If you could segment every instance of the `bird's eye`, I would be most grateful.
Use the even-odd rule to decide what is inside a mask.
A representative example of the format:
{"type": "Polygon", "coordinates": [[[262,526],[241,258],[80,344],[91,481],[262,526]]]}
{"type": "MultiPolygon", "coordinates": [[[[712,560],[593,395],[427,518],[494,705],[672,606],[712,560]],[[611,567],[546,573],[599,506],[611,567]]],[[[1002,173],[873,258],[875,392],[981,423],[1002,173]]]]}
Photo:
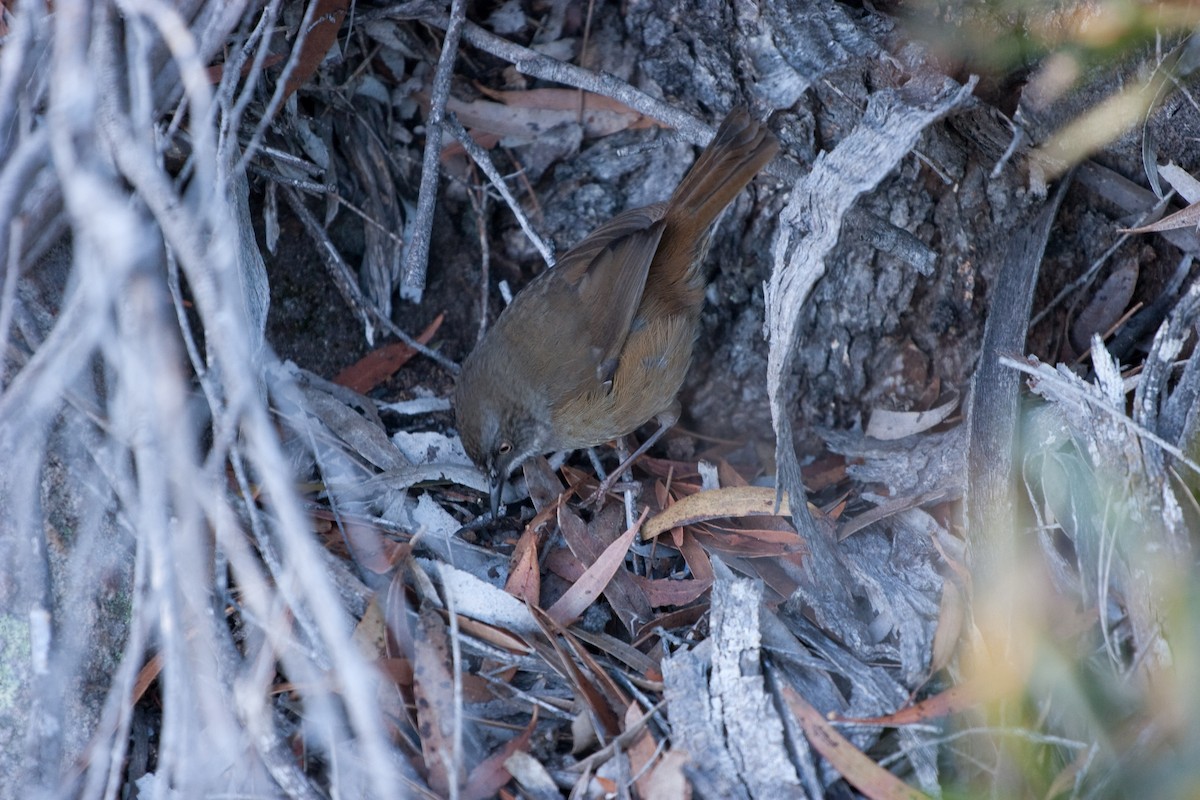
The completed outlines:
{"type": "Polygon", "coordinates": [[[499,445],[498,450],[499,455],[506,455],[511,452],[513,448],[511,442],[505,441],[499,445]]]}

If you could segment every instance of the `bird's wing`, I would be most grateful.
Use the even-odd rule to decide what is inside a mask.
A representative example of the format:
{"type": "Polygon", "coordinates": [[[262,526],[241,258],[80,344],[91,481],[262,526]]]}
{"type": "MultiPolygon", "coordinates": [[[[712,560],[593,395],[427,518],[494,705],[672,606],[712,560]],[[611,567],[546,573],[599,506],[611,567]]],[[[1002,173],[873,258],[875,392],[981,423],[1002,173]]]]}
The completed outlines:
{"type": "Polygon", "coordinates": [[[561,259],[560,263],[546,275],[543,297],[552,318],[565,322],[557,334],[570,336],[582,346],[567,345],[563,350],[575,354],[570,363],[558,363],[562,391],[589,391],[603,389],[611,379],[643,294],[649,269],[663,232],[662,210],[658,205],[622,213],[594,231],[561,259]]]}

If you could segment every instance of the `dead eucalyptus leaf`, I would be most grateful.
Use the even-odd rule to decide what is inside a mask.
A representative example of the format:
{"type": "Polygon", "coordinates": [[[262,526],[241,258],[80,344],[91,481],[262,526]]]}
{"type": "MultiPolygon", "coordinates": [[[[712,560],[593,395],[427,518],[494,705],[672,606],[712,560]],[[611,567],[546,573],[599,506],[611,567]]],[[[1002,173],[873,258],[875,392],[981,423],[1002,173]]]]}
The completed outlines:
{"type": "Polygon", "coordinates": [[[1158,168],[1159,173],[1188,203],[1193,204],[1200,202],[1200,181],[1181,167],[1173,163],[1169,163],[1158,168]]]}
{"type": "Polygon", "coordinates": [[[849,784],[870,798],[904,798],[911,800],[929,797],[923,793],[911,787],[875,762],[841,734],[823,715],[790,686],[783,686],[782,693],[786,704],[799,723],[812,747],[826,759],[846,780],[849,784]]]}
{"type": "Polygon", "coordinates": [[[454,734],[455,704],[449,642],[445,626],[435,609],[423,605],[418,614],[418,624],[414,629],[414,694],[418,721],[421,727],[421,750],[431,789],[444,796],[449,793],[451,784],[461,788],[466,777],[449,766],[456,763],[454,734]]]}
{"type": "Polygon", "coordinates": [[[775,505],[777,492],[772,488],[748,486],[744,487],[730,487],[700,492],[681,499],[648,521],[643,528],[642,537],[648,540],[674,528],[716,518],[757,516],[790,516],[789,504],[785,496],[777,512],[775,505]]]}
{"type": "Polygon", "coordinates": [[[1124,314],[1133,296],[1140,272],[1136,258],[1128,258],[1123,261],[1104,282],[1087,305],[1079,314],[1071,328],[1071,344],[1076,352],[1084,352],[1089,345],[1091,338],[1094,334],[1105,334],[1124,314]]]}
{"type": "Polygon", "coordinates": [[[951,391],[942,403],[927,411],[894,411],[886,409],[874,409],[866,429],[866,436],[879,440],[886,441],[898,440],[931,429],[949,417],[957,407],[960,399],[958,391],[951,391]]]}
{"type": "MultiPolygon", "coordinates": [[[[452,97],[447,100],[446,110],[455,114],[463,126],[475,132],[491,133],[504,139],[528,142],[538,140],[547,131],[560,125],[582,125],[584,136],[595,138],[610,135],[630,128],[647,127],[652,121],[629,109],[607,107],[589,98],[580,113],[578,92],[574,90],[536,90],[555,94],[541,94],[528,99],[527,103],[516,103],[512,95],[522,93],[508,93],[502,103],[489,100],[465,101],[452,97]],[[560,91],[574,99],[574,105],[567,103],[560,91]]],[[[419,97],[424,104],[428,102],[427,97],[419,97]]]]}
{"type": "Polygon", "coordinates": [[[1197,227],[1200,223],[1200,203],[1194,203],[1181,210],[1165,217],[1157,222],[1135,228],[1127,228],[1117,229],[1122,233],[1143,233],[1160,232],[1197,227]]]}
{"type": "Polygon", "coordinates": [[[942,590],[937,628],[934,635],[930,664],[930,673],[936,673],[946,666],[955,655],[967,613],[965,596],[953,580],[944,580],[942,590]]]}
{"type": "Polygon", "coordinates": [[[648,508],[637,521],[619,538],[606,548],[600,556],[585,572],[547,611],[548,616],[559,624],[565,626],[579,618],[601,593],[624,562],[625,556],[648,513],[648,508]]]}

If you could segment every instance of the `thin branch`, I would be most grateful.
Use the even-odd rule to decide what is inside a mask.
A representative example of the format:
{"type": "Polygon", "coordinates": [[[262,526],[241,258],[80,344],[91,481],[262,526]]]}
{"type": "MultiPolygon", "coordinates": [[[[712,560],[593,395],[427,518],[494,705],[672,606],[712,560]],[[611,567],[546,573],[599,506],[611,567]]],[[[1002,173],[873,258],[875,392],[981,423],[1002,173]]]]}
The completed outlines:
{"type": "MultiPolygon", "coordinates": [[[[241,158],[230,174],[240,174],[249,162],[256,154],[267,129],[289,93],[288,86],[292,74],[299,64],[303,54],[303,46],[308,33],[311,29],[318,5],[318,0],[311,0],[301,21],[296,40],[293,44],[286,64],[280,75],[271,98],[242,154],[241,158]]],[[[265,52],[270,42],[264,42],[261,50],[265,52]]]]}
{"type": "Polygon", "coordinates": [[[455,136],[471,158],[482,170],[513,213],[526,236],[541,254],[548,267],[554,267],[555,260],[552,248],[537,234],[527,216],[508,187],[503,177],[495,166],[486,150],[475,141],[461,124],[454,114],[449,114],[445,122],[446,126],[455,136]]]}
{"type": "Polygon", "coordinates": [[[475,214],[477,231],[480,245],[480,303],[479,326],[476,342],[482,341],[488,328],[490,283],[490,248],[485,218],[488,199],[488,194],[481,186],[478,191],[469,191],[468,196],[475,214]]]}
{"type": "Polygon", "coordinates": [[[1180,449],[1138,423],[1125,414],[1124,410],[1107,404],[1102,398],[1090,395],[1065,379],[1057,372],[1045,366],[1034,366],[1008,356],[1000,356],[997,362],[1001,365],[1029,375],[1041,382],[1053,383],[1066,395],[1073,397],[1077,403],[1101,411],[1128,428],[1136,435],[1152,443],[1174,457],[1200,476],[1200,465],[1180,449]]]}
{"type": "Polygon", "coordinates": [[[416,216],[412,224],[410,245],[404,260],[400,290],[400,296],[419,303],[424,291],[438,185],[439,167],[443,124],[453,68],[465,19],[466,0],[453,0],[440,56],[433,80],[430,99],[430,109],[426,124],[426,140],[416,216]]]}
{"type": "Polygon", "coordinates": [[[358,317],[366,324],[376,324],[408,345],[454,374],[458,372],[458,365],[444,356],[420,343],[397,326],[365,298],[350,269],[315,217],[304,204],[296,190],[281,183],[285,199],[318,246],[318,250],[339,292],[358,317]]]}

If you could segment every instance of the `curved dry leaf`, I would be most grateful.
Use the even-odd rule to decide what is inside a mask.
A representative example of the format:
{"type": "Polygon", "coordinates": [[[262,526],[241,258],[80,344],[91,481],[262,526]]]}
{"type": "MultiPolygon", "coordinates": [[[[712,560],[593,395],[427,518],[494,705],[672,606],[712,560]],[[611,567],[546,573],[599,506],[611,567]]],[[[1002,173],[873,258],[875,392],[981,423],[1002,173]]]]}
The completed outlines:
{"type": "Polygon", "coordinates": [[[630,118],[633,122],[628,126],[635,129],[662,125],[658,121],[646,116],[613,98],[576,89],[544,88],[514,91],[493,89],[483,85],[477,85],[479,91],[492,99],[513,107],[532,108],[552,110],[564,110],[578,113],[582,102],[583,112],[596,111],[610,112],[630,118]]]}
{"type": "MultiPolygon", "coordinates": [[[[370,351],[361,359],[337,374],[333,379],[334,383],[347,387],[361,394],[365,394],[391,377],[417,353],[405,342],[392,342],[370,351]]],[[[428,344],[439,328],[445,317],[445,312],[439,314],[415,340],[422,344],[428,344]]]]}
{"type": "Polygon", "coordinates": [[[513,777],[504,764],[510,757],[519,752],[528,754],[531,738],[538,720],[538,708],[534,706],[529,725],[518,735],[511,739],[472,769],[462,794],[463,800],[485,800],[499,795],[500,791],[513,777]]]}
{"type": "Polygon", "coordinates": [[[807,547],[804,538],[794,530],[786,531],[767,529],[747,529],[732,527],[719,527],[709,524],[695,530],[697,541],[708,550],[728,556],[736,556],[748,558],[775,558],[794,553],[807,552],[807,547]]]}
{"type": "Polygon", "coordinates": [[[1071,328],[1071,344],[1078,353],[1086,350],[1094,334],[1105,334],[1121,319],[1133,297],[1140,271],[1137,260],[1131,257],[1124,260],[1104,282],[1087,305],[1079,314],[1071,328]]]}
{"type": "Polygon", "coordinates": [[[715,572],[710,558],[691,532],[683,531],[679,542],[678,547],[690,571],[696,580],[712,585],[715,579],[715,572]]]}
{"type": "Polygon", "coordinates": [[[646,797],[650,786],[650,773],[649,768],[654,760],[657,752],[655,741],[646,728],[646,724],[653,713],[644,713],[638,704],[634,702],[629,704],[623,720],[623,732],[627,733],[640,729],[634,740],[626,745],[626,753],[630,761],[631,772],[636,776],[635,784],[641,797],[646,797]]]}
{"type": "Polygon", "coordinates": [[[449,640],[445,626],[437,612],[431,607],[424,604],[418,613],[418,623],[414,630],[413,666],[414,672],[414,694],[417,719],[421,732],[421,749],[430,787],[436,792],[444,796],[449,793],[451,784],[462,788],[465,776],[450,766],[459,764],[454,732],[456,702],[454,694],[449,640]]]}
{"type": "Polygon", "coordinates": [[[928,796],[907,784],[879,765],[855,746],[830,724],[820,712],[812,706],[797,692],[789,686],[783,686],[781,691],[785,701],[800,725],[813,748],[833,766],[853,787],[872,800],[928,800],[928,796]]]}
{"type": "MultiPolygon", "coordinates": [[[[569,508],[560,507],[558,511],[559,530],[571,553],[577,559],[578,573],[567,578],[572,582],[576,582],[586,569],[586,565],[595,563],[601,556],[606,548],[620,537],[624,528],[623,514],[618,506],[610,505],[587,525],[569,508]]],[[[652,606],[641,587],[633,581],[633,574],[627,570],[619,569],[603,589],[603,593],[617,617],[632,632],[637,623],[650,617],[652,613],[652,606]]]]}
{"type": "Polygon", "coordinates": [[[360,621],[356,626],[352,637],[365,657],[372,660],[385,656],[387,652],[387,630],[385,617],[379,606],[377,596],[372,596],[360,621]]]}
{"type": "Polygon", "coordinates": [[[500,628],[458,615],[458,625],[461,631],[466,634],[498,648],[503,649],[515,654],[530,655],[534,650],[521,638],[500,628]]]}
{"type": "Polygon", "coordinates": [[[790,516],[788,500],[784,497],[778,510],[776,510],[776,490],[772,488],[748,486],[744,487],[730,487],[700,492],[681,499],[649,520],[643,527],[642,539],[650,539],[674,528],[720,518],[756,516],[790,516]]]}
{"type": "Polygon", "coordinates": [[[619,538],[607,547],[596,560],[585,572],[546,612],[549,617],[557,623],[565,627],[580,617],[602,592],[619,568],[623,565],[625,556],[648,513],[648,508],[637,521],[619,538]]]}
{"type": "Polygon", "coordinates": [[[1167,216],[1157,222],[1135,228],[1121,228],[1117,230],[1122,233],[1142,233],[1161,232],[1180,229],[1197,227],[1200,223],[1200,203],[1192,203],[1185,208],[1167,216]]]}
{"type": "Polygon", "coordinates": [[[317,0],[317,5],[313,15],[311,27],[306,31],[302,31],[303,37],[300,54],[295,67],[289,75],[285,88],[285,98],[302,86],[313,76],[335,42],[349,6],[349,0],[317,0]]]}
{"type": "MultiPolygon", "coordinates": [[[[616,736],[619,732],[619,709],[623,710],[631,700],[613,681],[612,677],[592,659],[587,649],[580,646],[579,639],[553,620],[547,612],[535,607],[531,611],[551,649],[557,662],[556,670],[571,684],[578,702],[585,703],[594,716],[594,720],[603,730],[606,736],[616,736]]],[[[548,652],[543,652],[543,658],[547,659],[548,652]]]]}
{"type": "Polygon", "coordinates": [[[534,756],[522,750],[517,750],[508,757],[502,764],[528,795],[535,798],[552,797],[562,797],[549,771],[534,756]]]}
{"type": "MultiPolygon", "coordinates": [[[[503,103],[486,100],[465,101],[452,97],[447,100],[446,110],[456,115],[462,125],[474,133],[482,132],[520,141],[533,141],[550,129],[562,125],[582,125],[584,135],[593,138],[611,135],[630,128],[647,127],[654,122],[623,106],[612,108],[588,98],[581,115],[577,90],[537,90],[546,93],[531,98],[532,102],[517,104],[509,95],[503,103]]],[[[418,99],[424,104],[428,103],[427,97],[418,95],[418,99]]]]}
{"type": "Polygon", "coordinates": [[[707,580],[692,579],[684,580],[677,580],[665,578],[651,579],[644,576],[636,575],[632,578],[642,588],[653,607],[684,606],[696,600],[710,588],[713,582],[711,578],[707,580]]]}
{"type": "Polygon", "coordinates": [[[647,778],[644,789],[639,785],[643,797],[647,800],[688,800],[692,797],[691,786],[684,771],[690,756],[685,752],[676,749],[666,752],[647,778]]]}
{"type": "Polygon", "coordinates": [[[518,542],[513,554],[509,576],[505,583],[505,591],[517,599],[532,605],[538,605],[540,600],[540,569],[538,561],[538,535],[532,527],[527,527],[518,542]]]}
{"type": "Polygon", "coordinates": [[[1200,181],[1185,170],[1174,163],[1169,163],[1158,168],[1159,173],[1187,202],[1192,204],[1200,202],[1200,181]]]}
{"type": "Polygon", "coordinates": [[[980,691],[980,684],[962,683],[932,696],[916,704],[905,707],[891,714],[868,718],[836,716],[836,721],[866,725],[892,727],[922,723],[960,713],[977,707],[991,698],[992,694],[980,691]]]}
{"type": "Polygon", "coordinates": [[[865,432],[866,436],[883,441],[893,441],[931,429],[949,417],[957,407],[960,399],[958,391],[951,391],[942,403],[929,410],[916,412],[906,412],[877,409],[873,410],[865,432]]]}
{"type": "Polygon", "coordinates": [[[953,580],[946,580],[942,584],[943,588],[940,604],[938,622],[932,645],[930,673],[936,673],[948,664],[955,655],[967,615],[966,600],[963,593],[953,580]]]}

